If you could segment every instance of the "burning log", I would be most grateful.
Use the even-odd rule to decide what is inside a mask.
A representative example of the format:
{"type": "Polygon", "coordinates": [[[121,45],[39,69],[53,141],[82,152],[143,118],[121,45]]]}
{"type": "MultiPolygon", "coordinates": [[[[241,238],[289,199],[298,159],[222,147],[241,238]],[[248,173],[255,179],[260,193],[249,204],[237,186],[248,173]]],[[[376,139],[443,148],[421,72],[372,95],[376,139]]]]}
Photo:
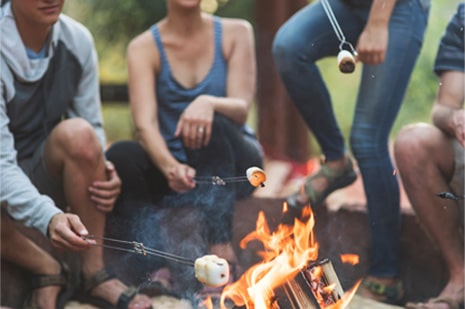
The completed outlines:
{"type": "Polygon", "coordinates": [[[297,273],[297,275],[278,288],[274,292],[274,297],[273,308],[291,309],[296,308],[318,309],[327,308],[338,303],[342,299],[344,292],[330,260],[326,259],[313,264],[297,273]]]}

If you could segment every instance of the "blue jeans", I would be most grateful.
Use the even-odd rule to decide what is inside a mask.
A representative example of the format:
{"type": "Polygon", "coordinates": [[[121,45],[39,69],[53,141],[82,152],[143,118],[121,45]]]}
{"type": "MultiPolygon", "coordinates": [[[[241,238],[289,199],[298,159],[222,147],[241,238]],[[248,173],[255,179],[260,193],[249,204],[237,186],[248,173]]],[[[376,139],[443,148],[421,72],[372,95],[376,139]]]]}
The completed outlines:
{"type": "MultiPolygon", "coordinates": [[[[398,181],[393,175],[393,167],[388,150],[389,134],[402,103],[408,82],[421,48],[429,11],[428,0],[399,0],[396,4],[389,23],[389,38],[388,47],[384,63],[377,65],[364,65],[360,85],[350,137],[351,148],[360,168],[367,200],[369,222],[372,235],[372,250],[370,268],[370,275],[382,277],[398,276],[399,272],[400,241],[400,202],[398,181]]],[[[273,42],[273,54],[278,71],[291,98],[319,143],[327,160],[334,160],[342,157],[346,151],[343,137],[334,115],[329,92],[315,63],[318,60],[328,56],[336,56],[339,50],[339,43],[320,2],[316,1],[294,14],[279,30],[273,42]]],[[[370,8],[369,4],[350,5],[350,0],[329,0],[330,4],[347,40],[355,45],[366,23],[370,8]]]]}

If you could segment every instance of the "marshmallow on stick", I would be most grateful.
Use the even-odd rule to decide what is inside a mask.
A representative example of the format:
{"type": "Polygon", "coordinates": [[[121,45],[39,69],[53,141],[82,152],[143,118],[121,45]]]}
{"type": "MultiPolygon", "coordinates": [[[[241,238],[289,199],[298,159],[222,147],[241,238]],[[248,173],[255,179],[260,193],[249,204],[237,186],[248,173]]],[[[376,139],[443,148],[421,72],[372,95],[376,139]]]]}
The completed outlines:
{"type": "Polygon", "coordinates": [[[251,184],[255,187],[261,186],[264,187],[264,183],[266,180],[266,176],[265,171],[257,167],[251,167],[247,169],[246,174],[247,178],[251,184]]]}
{"type": "Polygon", "coordinates": [[[195,266],[194,264],[196,278],[202,283],[208,286],[213,287],[217,287],[225,285],[229,282],[229,265],[227,261],[215,255],[205,255],[195,260],[195,266]]]}
{"type": "Polygon", "coordinates": [[[355,60],[354,56],[349,51],[345,50],[341,50],[338,54],[337,61],[338,59],[338,64],[339,68],[342,73],[350,73],[354,72],[356,63],[355,60]]]}

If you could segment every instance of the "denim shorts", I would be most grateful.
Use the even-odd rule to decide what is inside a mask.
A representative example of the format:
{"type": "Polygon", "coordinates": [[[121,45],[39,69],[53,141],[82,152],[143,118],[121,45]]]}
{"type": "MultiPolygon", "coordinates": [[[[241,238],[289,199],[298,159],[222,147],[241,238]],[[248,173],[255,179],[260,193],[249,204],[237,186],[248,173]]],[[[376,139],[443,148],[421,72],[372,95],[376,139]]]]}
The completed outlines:
{"type": "Polygon", "coordinates": [[[435,73],[439,75],[444,71],[457,71],[464,72],[464,38],[465,16],[465,3],[459,3],[456,14],[451,19],[441,40],[435,62],[434,69],[435,73]]]}
{"type": "Polygon", "coordinates": [[[44,150],[45,142],[42,142],[38,148],[35,151],[32,156],[22,160],[19,162],[19,166],[28,177],[31,181],[33,185],[37,188],[40,193],[48,196],[53,199],[53,200],[57,206],[64,210],[67,205],[63,189],[63,185],[55,178],[48,172],[44,160],[44,150]]]}

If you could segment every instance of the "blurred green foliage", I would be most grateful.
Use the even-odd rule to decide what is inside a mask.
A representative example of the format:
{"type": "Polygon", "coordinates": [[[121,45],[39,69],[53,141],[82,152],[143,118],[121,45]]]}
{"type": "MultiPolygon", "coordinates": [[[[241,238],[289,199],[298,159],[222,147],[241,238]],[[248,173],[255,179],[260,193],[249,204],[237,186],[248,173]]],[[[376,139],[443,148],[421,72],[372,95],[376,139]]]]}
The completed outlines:
{"type": "MultiPolygon", "coordinates": [[[[144,31],[163,17],[166,12],[166,0],[87,0],[85,1],[67,1],[65,8],[66,13],[85,24],[93,34],[99,56],[100,66],[100,74],[102,83],[125,83],[127,78],[125,52],[127,45],[132,38],[144,31]]],[[[410,82],[404,102],[392,132],[393,138],[401,127],[407,124],[420,121],[430,122],[430,111],[435,97],[438,81],[432,70],[433,65],[439,41],[449,19],[455,11],[456,7],[460,0],[433,0],[425,41],[410,82]]],[[[346,138],[350,130],[358,85],[361,66],[357,67],[357,72],[347,75],[339,73],[334,59],[330,58],[320,61],[318,65],[328,85],[333,101],[337,117],[346,138]]],[[[131,120],[128,105],[110,104],[106,102],[103,109],[105,121],[105,128],[110,141],[128,138],[132,138],[131,120]]],[[[202,6],[206,11],[213,12],[218,16],[243,18],[249,20],[254,26],[255,0],[203,0],[202,6]]],[[[255,127],[257,111],[254,107],[252,114],[249,118],[249,124],[255,127]]]]}

